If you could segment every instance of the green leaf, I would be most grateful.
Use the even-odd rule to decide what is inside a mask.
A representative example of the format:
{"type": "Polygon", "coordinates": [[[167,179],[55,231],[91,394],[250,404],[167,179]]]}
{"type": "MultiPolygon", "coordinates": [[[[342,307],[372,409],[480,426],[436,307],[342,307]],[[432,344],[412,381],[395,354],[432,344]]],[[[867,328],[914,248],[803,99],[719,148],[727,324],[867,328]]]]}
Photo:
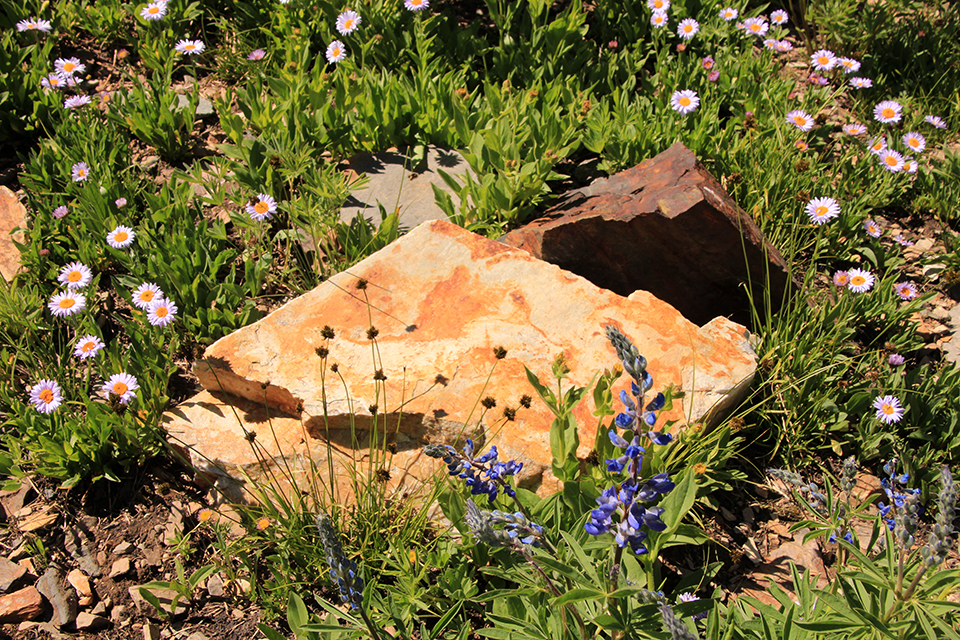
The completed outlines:
{"type": "Polygon", "coordinates": [[[258,623],[257,626],[258,630],[260,630],[268,640],[287,640],[285,636],[284,636],[278,632],[262,623],[258,623]]]}
{"type": "Polygon", "coordinates": [[[439,637],[462,607],[463,603],[462,601],[458,601],[455,606],[451,608],[438,620],[429,636],[429,640],[434,640],[439,637]]]}
{"type": "Polygon", "coordinates": [[[302,626],[309,622],[309,615],[304,602],[297,594],[291,591],[288,597],[287,610],[287,620],[290,627],[294,633],[298,633],[302,626]]]}
{"type": "Polygon", "coordinates": [[[551,390],[542,384],[537,376],[528,368],[524,366],[527,378],[530,383],[534,388],[541,399],[554,414],[555,416],[559,417],[556,397],[551,390]]]}
{"type": "Polygon", "coordinates": [[[574,602],[578,602],[586,600],[597,599],[604,599],[607,593],[599,589],[577,588],[569,591],[555,598],[551,601],[552,605],[559,606],[574,602]]]}

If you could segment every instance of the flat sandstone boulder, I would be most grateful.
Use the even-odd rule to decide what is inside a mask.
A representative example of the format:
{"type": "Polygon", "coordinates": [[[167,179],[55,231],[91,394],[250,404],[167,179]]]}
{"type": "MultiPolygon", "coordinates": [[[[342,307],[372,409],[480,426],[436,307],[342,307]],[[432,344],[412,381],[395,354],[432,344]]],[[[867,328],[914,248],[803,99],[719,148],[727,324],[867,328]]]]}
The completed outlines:
{"type": "MultiPolygon", "coordinates": [[[[313,460],[323,473],[334,466],[335,482],[344,467],[373,462],[378,454],[365,448],[375,412],[379,425],[387,424],[392,443],[386,455],[390,481],[410,487],[428,477],[438,462],[420,454],[424,442],[456,444],[468,436],[499,447],[501,458],[523,461],[521,484],[546,495],[559,487],[550,470],[549,430],[552,416],[526,380],[525,365],[552,389],[551,363],[562,352],[571,370],[563,386],[588,384],[597,373],[618,364],[603,327],[613,323],[629,336],[648,360],[656,391],[672,383],[686,394],[658,423],[714,422],[744,398],[755,371],[757,361],[745,328],[721,317],[699,328],[666,303],[641,290],[625,298],[521,251],[475,235],[444,220],[424,223],[394,243],[253,324],[213,343],[194,369],[206,391],[168,414],[166,428],[195,464],[215,475],[256,472],[262,460],[305,471],[313,460]],[[497,406],[485,410],[478,402],[491,397],[497,406]],[[519,403],[523,395],[535,397],[529,409],[519,403]],[[328,340],[321,335],[327,325],[336,335],[328,340]],[[507,350],[502,360],[493,355],[497,346],[507,350]],[[504,409],[515,410],[514,420],[504,418],[504,409]]],[[[591,394],[575,410],[580,426],[580,457],[588,455],[598,429],[591,394]]],[[[628,386],[624,375],[614,391],[628,386]]]]}

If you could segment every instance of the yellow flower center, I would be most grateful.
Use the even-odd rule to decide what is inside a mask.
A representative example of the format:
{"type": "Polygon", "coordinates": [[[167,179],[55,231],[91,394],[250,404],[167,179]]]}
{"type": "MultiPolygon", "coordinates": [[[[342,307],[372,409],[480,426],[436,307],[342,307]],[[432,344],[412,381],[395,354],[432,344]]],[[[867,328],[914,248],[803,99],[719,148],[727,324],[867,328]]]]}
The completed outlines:
{"type": "Polygon", "coordinates": [[[88,341],[82,345],[81,350],[84,352],[88,352],[93,351],[96,345],[93,341],[88,341]]]}
{"type": "Polygon", "coordinates": [[[837,283],[840,285],[844,285],[848,284],[849,280],[848,276],[844,275],[837,278],[837,283]]]}
{"type": "Polygon", "coordinates": [[[191,43],[187,43],[184,48],[189,51],[195,49],[195,45],[191,43]]]}
{"type": "MultiPolygon", "coordinates": [[[[267,212],[269,208],[269,206],[266,202],[262,201],[258,201],[254,207],[255,211],[259,214],[263,214],[267,212]]],[[[339,55],[339,49],[335,49],[334,56],[339,55]]]]}
{"type": "Polygon", "coordinates": [[[829,210],[826,206],[822,206],[817,207],[815,211],[816,218],[817,217],[821,217],[827,214],[829,210]]]}
{"type": "Polygon", "coordinates": [[[822,66],[825,66],[829,64],[830,60],[829,58],[824,56],[820,56],[818,59],[818,63],[822,66]]]}
{"type": "Polygon", "coordinates": [[[156,308],[154,312],[156,316],[161,318],[166,316],[167,314],[168,316],[168,311],[167,307],[163,306],[160,306],[156,308]]]}
{"type": "Polygon", "coordinates": [[[886,164],[890,166],[895,166],[897,163],[897,158],[891,155],[888,155],[885,159],[886,164]]]}
{"type": "Polygon", "coordinates": [[[154,296],[154,292],[150,290],[146,290],[140,294],[139,299],[144,302],[149,302],[153,300],[154,296]]]}
{"type": "Polygon", "coordinates": [[[265,517],[261,517],[263,518],[258,519],[255,527],[259,530],[263,530],[267,528],[270,524],[270,520],[265,517]]]}
{"type": "Polygon", "coordinates": [[[759,24],[754,23],[750,25],[750,29],[755,32],[759,32],[761,28],[759,24]]]}
{"type": "Polygon", "coordinates": [[[39,393],[39,397],[44,403],[48,403],[52,402],[53,398],[53,393],[51,389],[45,388],[39,393]]]}
{"type": "Polygon", "coordinates": [[[68,278],[67,278],[69,282],[77,282],[81,280],[82,274],[78,271],[73,271],[68,274],[68,278]]]}
{"type": "Polygon", "coordinates": [[[856,286],[860,286],[866,283],[866,279],[862,276],[857,275],[859,276],[855,276],[851,279],[851,283],[856,286]]]}
{"type": "Polygon", "coordinates": [[[125,383],[117,381],[112,388],[114,394],[118,396],[124,395],[128,391],[128,387],[125,383]]]}
{"type": "Polygon", "coordinates": [[[152,14],[156,14],[159,13],[159,7],[153,6],[148,8],[148,13],[152,14]]]}
{"type": "Polygon", "coordinates": [[[79,177],[85,177],[86,175],[86,170],[82,169],[78,169],[77,173],[79,177]]]}
{"type": "Polygon", "coordinates": [[[883,404],[881,409],[885,415],[891,415],[894,413],[894,409],[892,405],[890,404],[883,404]]]}
{"type": "Polygon", "coordinates": [[[692,25],[685,25],[684,28],[684,32],[688,33],[692,31],[692,25]]]}
{"type": "Polygon", "coordinates": [[[354,25],[354,20],[352,19],[347,19],[344,24],[344,29],[348,30],[352,29],[354,25]]]}
{"type": "Polygon", "coordinates": [[[75,305],[76,301],[72,298],[63,298],[59,303],[59,307],[62,309],[68,309],[75,305]]]}
{"type": "Polygon", "coordinates": [[[907,143],[911,147],[915,148],[919,146],[919,142],[920,141],[915,138],[910,138],[907,143]]]}
{"type": "Polygon", "coordinates": [[[663,7],[663,2],[660,0],[655,0],[654,4],[654,8],[657,9],[659,9],[663,7]]]}
{"type": "Polygon", "coordinates": [[[690,98],[683,96],[678,101],[681,106],[685,107],[690,106],[691,102],[690,98]]]}
{"type": "Polygon", "coordinates": [[[210,520],[213,514],[212,510],[208,509],[204,509],[199,512],[198,517],[199,522],[205,522],[210,520]]]}
{"type": "Polygon", "coordinates": [[[120,231],[115,234],[114,239],[118,243],[126,241],[128,238],[128,234],[124,231],[120,231]]]}
{"type": "Polygon", "coordinates": [[[76,67],[75,63],[68,62],[64,64],[63,68],[64,72],[68,73],[73,71],[76,67]]]}
{"type": "Polygon", "coordinates": [[[806,119],[800,116],[796,116],[794,119],[795,124],[799,126],[804,126],[806,123],[806,119]]]}
{"type": "Polygon", "coordinates": [[[886,108],[882,110],[882,116],[889,119],[895,117],[896,114],[894,109],[890,108],[886,108]]]}

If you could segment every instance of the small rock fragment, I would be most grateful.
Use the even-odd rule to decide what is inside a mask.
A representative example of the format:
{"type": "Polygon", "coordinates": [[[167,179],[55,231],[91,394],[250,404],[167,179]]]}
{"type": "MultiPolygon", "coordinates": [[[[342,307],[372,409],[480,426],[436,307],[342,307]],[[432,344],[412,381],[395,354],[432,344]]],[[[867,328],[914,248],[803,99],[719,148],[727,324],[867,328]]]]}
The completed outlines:
{"type": "Polygon", "coordinates": [[[77,630],[90,631],[95,631],[103,629],[110,625],[110,621],[106,618],[85,612],[78,613],[75,623],[75,627],[77,630]]]}
{"type": "Polygon", "coordinates": [[[93,593],[88,577],[79,569],[72,569],[67,576],[67,580],[77,593],[78,599],[78,604],[82,607],[89,606],[93,601],[93,593]]]}
{"type": "Polygon", "coordinates": [[[142,629],[143,636],[143,640],[160,640],[160,627],[152,622],[147,622],[142,629]]]}
{"type": "Polygon", "coordinates": [[[133,552],[136,547],[128,541],[124,541],[116,545],[113,550],[113,554],[120,556],[129,554],[133,552]]]}
{"type": "Polygon", "coordinates": [[[119,558],[113,563],[108,577],[115,578],[127,574],[132,568],[131,562],[129,558],[119,558]]]}
{"type": "MultiPolygon", "coordinates": [[[[48,526],[56,522],[59,516],[53,505],[47,504],[39,508],[28,513],[18,524],[20,531],[25,533],[39,530],[48,526]]],[[[26,507],[20,511],[22,512],[27,509],[31,509],[30,507],[26,507]]]]}
{"type": "Polygon", "coordinates": [[[207,579],[206,586],[206,590],[211,597],[219,598],[224,596],[224,583],[220,573],[215,573],[207,579]]]}
{"type": "Polygon", "coordinates": [[[7,593],[21,587],[25,581],[27,570],[24,566],[20,565],[5,558],[0,557],[0,593],[7,593]]]}
{"type": "Polygon", "coordinates": [[[750,560],[756,564],[762,564],[764,560],[762,555],[759,551],[753,538],[748,538],[743,547],[743,550],[745,554],[750,560]]]}
{"type": "Polygon", "coordinates": [[[41,614],[44,610],[43,598],[38,590],[31,585],[15,592],[0,596],[0,623],[15,623],[33,619],[41,614]]]}

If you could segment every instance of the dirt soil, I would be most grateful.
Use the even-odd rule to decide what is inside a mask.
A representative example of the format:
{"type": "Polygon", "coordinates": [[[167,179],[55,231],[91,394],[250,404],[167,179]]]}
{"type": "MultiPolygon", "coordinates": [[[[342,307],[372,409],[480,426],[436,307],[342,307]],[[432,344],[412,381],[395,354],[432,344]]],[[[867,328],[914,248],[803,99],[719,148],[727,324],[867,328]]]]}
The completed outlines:
{"type": "Polygon", "coordinates": [[[50,606],[36,620],[0,626],[0,638],[32,639],[68,637],[114,639],[165,637],[195,640],[262,637],[255,625],[260,621],[260,610],[243,595],[244,584],[232,584],[219,575],[201,584],[172,620],[161,616],[152,605],[135,596],[137,586],[175,576],[175,559],[181,560],[188,575],[211,560],[204,551],[212,540],[207,528],[197,526],[197,515],[207,499],[188,471],[173,461],[157,460],[147,468],[120,483],[102,481],[87,487],[65,491],[41,477],[27,479],[18,490],[0,492],[4,527],[0,535],[1,554],[12,563],[28,568],[19,584],[36,584],[39,576],[59,568],[57,579],[65,602],[73,601],[74,609],[97,617],[90,630],[78,629],[87,619],[76,619],[60,628],[50,622],[61,620],[62,611],[50,606]],[[71,570],[80,570],[90,579],[90,600],[83,602],[83,589],[77,590],[65,578],[71,570]],[[183,530],[192,531],[188,545],[178,543],[183,530]]]}

